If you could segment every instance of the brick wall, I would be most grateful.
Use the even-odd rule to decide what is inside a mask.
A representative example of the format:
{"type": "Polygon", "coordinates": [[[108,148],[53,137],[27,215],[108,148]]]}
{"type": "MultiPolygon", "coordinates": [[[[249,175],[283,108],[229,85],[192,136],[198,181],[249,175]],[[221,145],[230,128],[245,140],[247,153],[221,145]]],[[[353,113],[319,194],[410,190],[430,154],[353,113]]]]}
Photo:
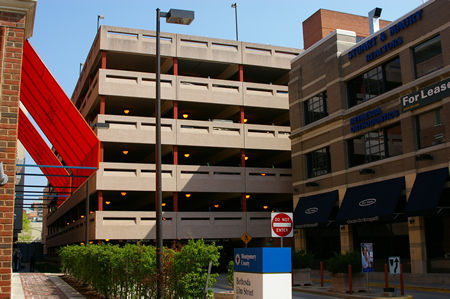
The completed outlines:
{"type": "Polygon", "coordinates": [[[24,37],[25,19],[24,14],[5,12],[0,12],[0,160],[4,165],[5,171],[9,178],[8,183],[4,186],[0,186],[0,298],[11,298],[11,278],[13,230],[14,208],[14,186],[16,167],[18,116],[20,89],[20,82],[24,37]]]}
{"type": "MultiPolygon", "coordinates": [[[[337,29],[347,30],[355,32],[357,36],[363,37],[367,37],[370,33],[368,17],[361,16],[345,13],[323,9],[320,9],[302,23],[303,31],[304,49],[308,48],[327,35],[337,29]]],[[[390,21],[380,20],[379,24],[381,28],[390,23],[390,21]]]]}

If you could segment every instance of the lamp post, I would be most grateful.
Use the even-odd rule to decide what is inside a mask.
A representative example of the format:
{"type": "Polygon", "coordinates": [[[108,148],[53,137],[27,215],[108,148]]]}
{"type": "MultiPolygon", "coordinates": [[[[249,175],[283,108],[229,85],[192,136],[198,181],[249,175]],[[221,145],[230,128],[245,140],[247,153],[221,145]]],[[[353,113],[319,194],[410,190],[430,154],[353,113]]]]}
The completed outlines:
{"type": "Polygon", "coordinates": [[[236,39],[238,42],[238,24],[237,9],[237,3],[234,3],[230,6],[235,9],[235,21],[236,27],[235,25],[236,29],[236,39]]]}
{"type": "Polygon", "coordinates": [[[155,189],[156,231],[157,244],[156,249],[157,285],[157,297],[158,299],[162,298],[162,254],[163,248],[162,225],[162,205],[161,170],[161,113],[160,68],[160,62],[161,58],[160,49],[160,17],[166,18],[166,22],[169,23],[188,25],[194,20],[194,11],[171,9],[167,12],[161,12],[158,7],[156,10],[156,89],[155,115],[156,114],[155,163],[156,172],[155,189]]]}

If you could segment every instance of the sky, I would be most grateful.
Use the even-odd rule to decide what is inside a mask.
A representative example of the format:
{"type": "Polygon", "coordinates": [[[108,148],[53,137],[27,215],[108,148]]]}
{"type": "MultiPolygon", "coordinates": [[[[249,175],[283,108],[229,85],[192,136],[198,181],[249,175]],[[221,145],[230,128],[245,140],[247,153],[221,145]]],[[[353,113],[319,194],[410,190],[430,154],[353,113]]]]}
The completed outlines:
{"type": "MultiPolygon", "coordinates": [[[[321,8],[366,16],[369,11],[376,7],[382,7],[381,19],[392,21],[397,19],[423,3],[423,0],[317,0],[313,1],[297,0],[234,0],[129,0],[38,0],[33,33],[30,42],[66,93],[70,98],[77,82],[81,63],[85,60],[96,34],[98,14],[105,17],[99,24],[151,30],[155,30],[156,7],[166,12],[171,8],[194,10],[196,19],[188,26],[168,24],[161,20],[161,31],[234,40],[236,39],[235,10],[230,5],[237,2],[238,28],[239,41],[242,41],[296,48],[303,48],[301,23],[321,8]]],[[[45,178],[26,177],[26,184],[45,184],[45,178]]],[[[27,172],[35,172],[36,169],[27,168],[27,172]]],[[[28,155],[26,163],[33,163],[28,155]]]]}

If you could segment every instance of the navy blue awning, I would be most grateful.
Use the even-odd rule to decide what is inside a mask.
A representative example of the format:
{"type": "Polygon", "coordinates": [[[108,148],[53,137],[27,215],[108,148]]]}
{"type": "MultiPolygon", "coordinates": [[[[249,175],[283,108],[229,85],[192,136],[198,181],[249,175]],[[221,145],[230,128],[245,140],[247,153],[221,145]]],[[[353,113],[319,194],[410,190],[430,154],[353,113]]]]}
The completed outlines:
{"type": "Polygon", "coordinates": [[[447,168],[443,168],[417,174],[416,178],[407,203],[405,210],[409,215],[418,214],[421,212],[428,211],[436,208],[440,199],[442,190],[448,177],[449,173],[449,169],[447,168]]]}
{"type": "Polygon", "coordinates": [[[336,220],[340,222],[353,223],[379,220],[380,217],[391,215],[394,213],[396,206],[404,185],[404,177],[394,179],[348,188],[340,208],[337,215],[336,220]]]}
{"type": "Polygon", "coordinates": [[[327,223],[332,209],[338,198],[338,191],[334,191],[326,193],[320,194],[307,197],[301,197],[298,203],[294,212],[294,227],[297,228],[308,227],[312,227],[316,226],[320,223],[327,223]]]}

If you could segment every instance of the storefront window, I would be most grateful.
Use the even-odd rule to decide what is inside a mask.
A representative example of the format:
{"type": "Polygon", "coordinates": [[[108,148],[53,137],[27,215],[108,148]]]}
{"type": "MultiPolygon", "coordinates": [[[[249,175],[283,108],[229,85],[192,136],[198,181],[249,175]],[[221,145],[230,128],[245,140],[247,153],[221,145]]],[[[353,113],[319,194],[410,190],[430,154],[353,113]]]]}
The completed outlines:
{"type": "Polygon", "coordinates": [[[431,146],[445,142],[445,138],[444,127],[442,123],[441,116],[441,109],[437,109],[419,115],[416,117],[417,137],[417,145],[418,149],[427,147],[431,146]]]}
{"type": "Polygon", "coordinates": [[[326,103],[327,95],[326,91],[324,91],[311,98],[304,102],[304,107],[305,125],[313,122],[327,116],[327,114],[328,116],[326,103]]]}
{"type": "Polygon", "coordinates": [[[308,177],[310,178],[315,177],[329,173],[331,169],[330,156],[329,151],[329,147],[324,147],[326,148],[323,148],[307,154],[307,161],[308,177]]]}
{"type": "Polygon", "coordinates": [[[348,148],[349,167],[352,167],[363,164],[402,154],[402,143],[401,128],[399,124],[394,126],[370,132],[352,139],[347,142],[348,148]]]}
{"type": "Polygon", "coordinates": [[[434,71],[442,67],[443,67],[443,60],[442,53],[440,36],[439,35],[417,46],[413,49],[415,70],[416,78],[418,78],[434,71]]]}
{"type": "Polygon", "coordinates": [[[402,85],[401,76],[400,61],[398,57],[386,63],[376,67],[361,75],[349,81],[347,85],[348,93],[348,99],[349,107],[352,107],[397,87],[402,85]]]}

